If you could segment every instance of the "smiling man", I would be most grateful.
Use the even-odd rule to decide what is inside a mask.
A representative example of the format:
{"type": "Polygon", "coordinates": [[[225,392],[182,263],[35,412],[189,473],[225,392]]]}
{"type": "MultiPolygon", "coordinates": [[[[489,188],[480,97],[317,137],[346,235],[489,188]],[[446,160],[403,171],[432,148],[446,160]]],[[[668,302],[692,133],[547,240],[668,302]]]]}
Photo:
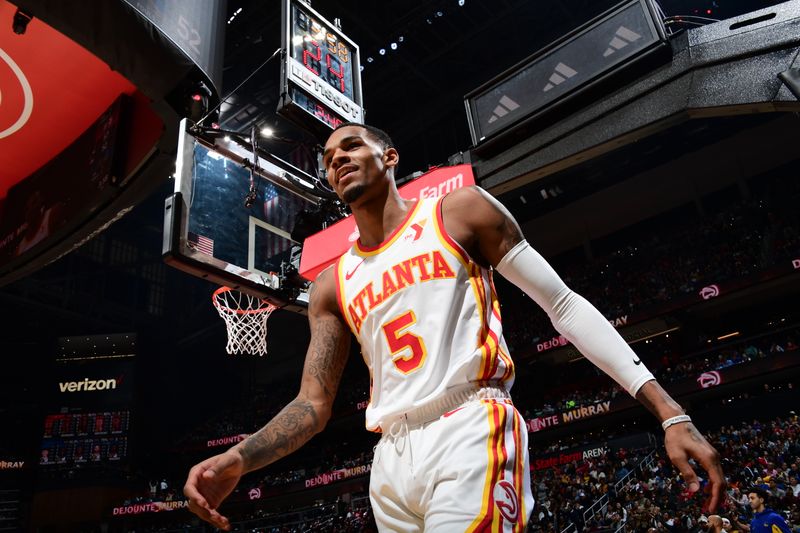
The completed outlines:
{"type": "Polygon", "coordinates": [[[325,427],[343,373],[352,331],[359,343],[371,376],[371,397],[366,412],[366,427],[383,435],[375,451],[369,492],[376,521],[381,531],[524,531],[532,506],[525,421],[515,407],[509,392],[514,382],[514,366],[503,337],[500,310],[492,280],[495,270],[522,289],[547,312],[555,327],[588,358],[644,404],[663,423],[667,453],[692,491],[700,486],[688,459],[694,458],[709,472],[712,511],[719,505],[725,484],[716,452],[603,316],[589,303],[566,286],[544,259],[526,242],[516,221],[502,205],[478,187],[457,190],[440,199],[410,200],[399,196],[394,180],[399,155],[388,135],[375,127],[349,123],[336,128],[325,145],[323,160],[330,185],[351,209],[361,236],[336,264],[319,274],[311,293],[309,308],[311,337],[298,396],[259,431],[226,452],[192,467],[184,490],[193,513],[221,528],[230,526],[217,509],[243,475],[291,453],[325,427]]]}

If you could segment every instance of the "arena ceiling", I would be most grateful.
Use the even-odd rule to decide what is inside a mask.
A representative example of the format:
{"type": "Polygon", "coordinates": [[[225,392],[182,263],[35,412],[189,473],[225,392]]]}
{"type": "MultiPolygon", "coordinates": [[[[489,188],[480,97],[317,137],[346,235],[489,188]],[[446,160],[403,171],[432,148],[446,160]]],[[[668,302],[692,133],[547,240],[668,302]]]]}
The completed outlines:
{"type": "MultiPolygon", "coordinates": [[[[464,95],[539,49],[618,3],[614,0],[432,0],[427,1],[397,0],[389,2],[314,0],[311,6],[330,20],[339,17],[344,32],[359,45],[364,69],[362,76],[367,122],[389,131],[400,149],[402,158],[401,174],[426,169],[430,166],[446,163],[448,156],[469,148],[471,144],[463,101],[464,95]],[[390,48],[392,41],[398,44],[396,51],[390,48]]],[[[228,0],[228,14],[234,19],[227,25],[223,94],[228,94],[280,46],[280,1],[228,0]]],[[[246,132],[251,125],[271,127],[285,137],[302,139],[302,134],[275,114],[279,95],[279,65],[274,60],[223,104],[220,122],[227,129],[246,132]]],[[[774,1],[738,0],[663,0],[659,3],[667,15],[699,15],[722,19],[778,3],[774,1]]]]}

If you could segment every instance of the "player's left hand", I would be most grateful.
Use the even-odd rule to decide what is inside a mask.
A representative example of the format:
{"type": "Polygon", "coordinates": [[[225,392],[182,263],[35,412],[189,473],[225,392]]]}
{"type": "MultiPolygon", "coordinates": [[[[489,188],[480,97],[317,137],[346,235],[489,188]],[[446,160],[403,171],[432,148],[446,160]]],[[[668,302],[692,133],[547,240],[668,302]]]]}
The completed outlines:
{"type": "Polygon", "coordinates": [[[665,447],[670,460],[680,472],[683,480],[692,492],[699,490],[700,484],[697,475],[689,462],[690,458],[696,460],[708,474],[710,493],[708,512],[714,513],[720,504],[724,502],[726,483],[720,463],[719,455],[715,448],[705,439],[691,422],[687,422],[673,425],[667,428],[665,435],[665,447]]]}

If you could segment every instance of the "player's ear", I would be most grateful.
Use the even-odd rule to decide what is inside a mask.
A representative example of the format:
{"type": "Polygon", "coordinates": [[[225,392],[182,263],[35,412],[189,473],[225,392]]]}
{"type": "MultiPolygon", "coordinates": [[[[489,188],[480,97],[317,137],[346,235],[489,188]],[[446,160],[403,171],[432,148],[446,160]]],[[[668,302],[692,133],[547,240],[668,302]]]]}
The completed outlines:
{"type": "Polygon", "coordinates": [[[391,147],[384,150],[383,156],[384,164],[389,167],[396,167],[399,162],[399,153],[395,148],[391,147]]]}

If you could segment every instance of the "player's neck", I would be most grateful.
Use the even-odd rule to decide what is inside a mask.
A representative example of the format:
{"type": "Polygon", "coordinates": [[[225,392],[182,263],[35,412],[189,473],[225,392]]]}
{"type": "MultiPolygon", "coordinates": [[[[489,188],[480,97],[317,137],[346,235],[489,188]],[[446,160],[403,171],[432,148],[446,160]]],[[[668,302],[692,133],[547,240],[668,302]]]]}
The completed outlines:
{"type": "Polygon", "coordinates": [[[359,206],[351,206],[354,217],[360,234],[359,240],[362,246],[372,247],[381,244],[404,220],[416,202],[406,200],[401,197],[395,188],[389,188],[385,194],[359,206]]]}

